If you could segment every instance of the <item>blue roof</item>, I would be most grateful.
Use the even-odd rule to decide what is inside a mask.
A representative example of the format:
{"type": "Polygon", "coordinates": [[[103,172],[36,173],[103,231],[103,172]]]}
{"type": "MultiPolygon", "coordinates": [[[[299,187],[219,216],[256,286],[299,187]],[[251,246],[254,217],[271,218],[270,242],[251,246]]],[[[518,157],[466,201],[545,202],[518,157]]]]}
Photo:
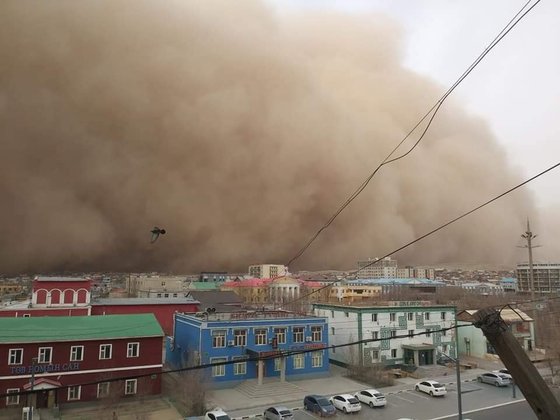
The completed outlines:
{"type": "Polygon", "coordinates": [[[516,283],[517,281],[517,279],[515,278],[507,277],[503,277],[501,280],[502,283],[516,283]]]}

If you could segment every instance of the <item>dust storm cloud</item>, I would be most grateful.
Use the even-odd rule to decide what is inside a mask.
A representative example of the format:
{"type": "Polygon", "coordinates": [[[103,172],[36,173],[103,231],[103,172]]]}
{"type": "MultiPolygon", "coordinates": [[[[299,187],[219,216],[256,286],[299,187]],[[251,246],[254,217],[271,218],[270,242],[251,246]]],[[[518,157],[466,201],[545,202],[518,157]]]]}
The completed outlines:
{"type": "MultiPolygon", "coordinates": [[[[1,202],[0,272],[39,272],[71,270],[153,270],[183,272],[205,270],[245,270],[248,263],[288,261],[443,92],[444,88],[402,66],[402,30],[382,15],[352,16],[322,13],[280,16],[261,2],[193,1],[70,1],[36,2],[4,1],[0,3],[0,63],[1,202]],[[150,246],[150,230],[156,224],[169,232],[150,246]]],[[[449,100],[424,141],[410,157],[382,170],[363,194],[292,268],[352,268],[358,258],[380,256],[519,181],[484,121],[464,113],[459,103],[449,100]]],[[[511,262],[528,210],[526,193],[517,193],[455,227],[398,255],[401,261],[426,264],[447,261],[511,262]]]]}

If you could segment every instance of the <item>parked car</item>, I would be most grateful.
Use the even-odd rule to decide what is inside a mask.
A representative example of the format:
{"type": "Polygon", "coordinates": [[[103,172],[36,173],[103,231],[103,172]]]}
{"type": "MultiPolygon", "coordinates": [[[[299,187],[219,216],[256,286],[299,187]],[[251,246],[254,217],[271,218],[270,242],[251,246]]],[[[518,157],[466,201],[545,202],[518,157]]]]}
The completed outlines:
{"type": "Polygon", "coordinates": [[[339,395],[335,395],[328,400],[334,405],[334,407],[346,413],[357,412],[361,410],[361,404],[357,398],[350,394],[341,394],[339,395]]]}
{"type": "Polygon", "coordinates": [[[304,409],[320,415],[321,416],[331,416],[336,415],[336,410],[332,403],[324,396],[318,395],[309,395],[304,398],[303,405],[304,409]]]}
{"type": "Polygon", "coordinates": [[[282,406],[269,407],[264,413],[263,416],[265,420],[293,420],[293,414],[291,410],[286,407],[282,406]]]}
{"type": "Polygon", "coordinates": [[[447,392],[445,386],[435,381],[431,380],[427,380],[419,382],[415,385],[415,390],[423,392],[428,394],[431,396],[444,396],[447,392]]]}
{"type": "Polygon", "coordinates": [[[224,411],[220,408],[214,408],[216,409],[206,412],[206,413],[204,417],[205,420],[231,420],[230,416],[224,411]]]}
{"type": "Polygon", "coordinates": [[[380,392],[374,389],[366,389],[355,394],[355,396],[359,401],[368,405],[372,408],[375,407],[382,407],[386,405],[387,401],[384,395],[380,392]]]}
{"type": "Polygon", "coordinates": [[[482,374],[477,377],[478,382],[491,384],[497,386],[506,386],[511,384],[510,376],[502,373],[487,372],[482,374]]]}

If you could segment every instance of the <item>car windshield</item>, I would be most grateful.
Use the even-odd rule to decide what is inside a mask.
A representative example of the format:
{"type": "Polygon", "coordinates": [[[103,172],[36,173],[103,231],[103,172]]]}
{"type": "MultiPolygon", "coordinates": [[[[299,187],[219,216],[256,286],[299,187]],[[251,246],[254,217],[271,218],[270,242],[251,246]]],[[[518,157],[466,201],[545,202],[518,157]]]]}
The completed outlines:
{"type": "Polygon", "coordinates": [[[230,420],[232,419],[228,416],[230,415],[223,414],[225,415],[218,415],[216,416],[216,420],[230,420]]]}
{"type": "Polygon", "coordinates": [[[355,398],[349,398],[348,401],[352,404],[356,404],[360,402],[355,398]]]}
{"type": "Polygon", "coordinates": [[[434,383],[431,385],[435,388],[443,388],[443,385],[438,383],[434,383]]]}
{"type": "Polygon", "coordinates": [[[379,393],[374,393],[373,395],[378,398],[383,397],[383,394],[379,393]]]}
{"type": "Polygon", "coordinates": [[[281,410],[280,413],[282,415],[289,415],[292,413],[288,410],[281,410]]]}
{"type": "Polygon", "coordinates": [[[503,379],[509,379],[507,375],[503,374],[499,374],[498,376],[503,379]]]}
{"type": "Polygon", "coordinates": [[[321,406],[328,406],[332,404],[325,398],[319,398],[318,400],[317,398],[317,403],[321,406]]]}

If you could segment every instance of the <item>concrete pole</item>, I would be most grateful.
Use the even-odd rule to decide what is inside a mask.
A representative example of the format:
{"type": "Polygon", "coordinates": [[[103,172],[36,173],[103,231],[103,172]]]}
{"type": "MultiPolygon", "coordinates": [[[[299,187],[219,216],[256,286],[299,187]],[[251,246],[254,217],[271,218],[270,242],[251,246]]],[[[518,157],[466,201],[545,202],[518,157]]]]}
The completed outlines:
{"type": "Polygon", "coordinates": [[[263,371],[264,363],[262,360],[258,360],[257,365],[258,384],[258,385],[262,385],[263,381],[263,371]]]}
{"type": "Polygon", "coordinates": [[[457,312],[455,308],[455,349],[456,347],[455,354],[456,375],[457,385],[458,403],[457,401],[458,409],[458,420],[463,420],[462,405],[461,381],[460,372],[459,346],[457,312]]]}
{"type": "Polygon", "coordinates": [[[513,377],[519,388],[539,420],[555,420],[560,412],[560,405],[535,367],[531,362],[524,350],[501,317],[499,312],[492,308],[480,309],[474,316],[474,325],[482,330],[487,339],[494,348],[507,369],[513,377]]]}

